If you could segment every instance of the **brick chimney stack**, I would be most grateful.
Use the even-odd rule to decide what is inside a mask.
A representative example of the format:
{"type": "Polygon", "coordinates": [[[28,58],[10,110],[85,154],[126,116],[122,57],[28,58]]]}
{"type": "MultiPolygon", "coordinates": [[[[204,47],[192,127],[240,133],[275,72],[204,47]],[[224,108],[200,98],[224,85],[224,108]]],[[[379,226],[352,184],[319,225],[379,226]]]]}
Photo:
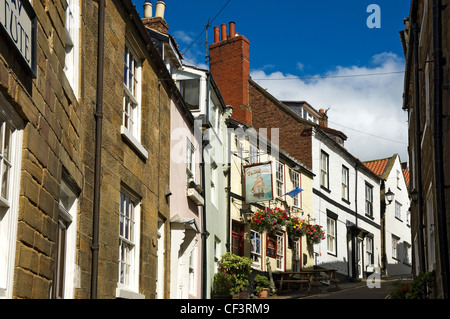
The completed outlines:
{"type": "Polygon", "coordinates": [[[328,127],[328,117],[324,109],[320,109],[319,111],[321,118],[320,116],[319,122],[319,126],[326,127],[328,127]]]}
{"type": "Polygon", "coordinates": [[[169,28],[167,23],[164,18],[165,6],[165,2],[161,0],[156,2],[155,15],[156,16],[152,17],[152,5],[150,1],[145,1],[143,7],[144,5],[144,17],[142,20],[143,23],[147,28],[152,29],[164,34],[168,34],[168,30],[169,28]]]}
{"type": "Polygon", "coordinates": [[[233,106],[233,111],[232,118],[244,124],[252,126],[252,113],[249,107],[249,71],[250,67],[249,54],[249,40],[235,32],[235,22],[229,22],[229,34],[227,34],[227,28],[226,24],[222,24],[220,29],[216,26],[214,29],[214,43],[209,46],[210,66],[210,71],[220,90],[222,96],[226,104],[233,106]]]}

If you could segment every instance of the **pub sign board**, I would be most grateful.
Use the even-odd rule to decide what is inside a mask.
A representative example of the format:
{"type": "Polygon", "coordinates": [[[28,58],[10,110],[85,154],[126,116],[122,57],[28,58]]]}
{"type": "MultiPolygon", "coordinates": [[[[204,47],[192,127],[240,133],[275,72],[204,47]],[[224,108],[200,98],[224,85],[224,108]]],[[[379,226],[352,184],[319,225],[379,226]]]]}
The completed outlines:
{"type": "Polygon", "coordinates": [[[0,0],[0,27],[2,35],[7,37],[10,44],[14,46],[16,50],[20,55],[20,59],[24,62],[31,72],[34,78],[36,75],[36,49],[37,43],[36,30],[37,21],[36,14],[29,1],[27,0],[0,0]]]}
{"type": "Polygon", "coordinates": [[[273,200],[272,170],[271,162],[267,162],[265,163],[261,163],[250,165],[244,166],[245,199],[246,204],[268,201],[273,200]]]}

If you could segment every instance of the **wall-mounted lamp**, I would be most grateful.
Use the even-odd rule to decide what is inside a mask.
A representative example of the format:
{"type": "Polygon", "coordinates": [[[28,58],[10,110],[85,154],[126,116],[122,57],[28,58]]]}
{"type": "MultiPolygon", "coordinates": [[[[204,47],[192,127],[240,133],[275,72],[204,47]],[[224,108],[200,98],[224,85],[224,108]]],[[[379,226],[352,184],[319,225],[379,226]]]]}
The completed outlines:
{"type": "Polygon", "coordinates": [[[253,212],[249,209],[243,210],[245,209],[241,209],[240,212],[242,217],[246,222],[250,222],[253,214],[253,212]]]}
{"type": "Polygon", "coordinates": [[[386,198],[388,202],[387,206],[388,205],[391,204],[392,200],[393,202],[394,196],[395,195],[390,189],[390,187],[387,192],[385,194],[386,198]]]}
{"type": "Polygon", "coordinates": [[[418,196],[419,196],[418,192],[415,188],[411,191],[410,195],[410,199],[415,202],[419,201],[418,200],[418,196]]]}

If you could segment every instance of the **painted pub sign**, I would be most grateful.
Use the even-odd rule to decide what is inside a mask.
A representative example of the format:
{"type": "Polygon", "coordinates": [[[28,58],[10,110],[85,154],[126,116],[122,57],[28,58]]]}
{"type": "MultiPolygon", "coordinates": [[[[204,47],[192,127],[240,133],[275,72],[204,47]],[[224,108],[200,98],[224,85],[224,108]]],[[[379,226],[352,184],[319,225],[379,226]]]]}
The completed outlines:
{"type": "Polygon", "coordinates": [[[244,167],[245,198],[247,204],[260,202],[269,201],[273,199],[273,193],[272,176],[271,161],[266,163],[261,163],[245,166],[244,167]]]}
{"type": "Polygon", "coordinates": [[[11,44],[13,45],[23,61],[31,71],[34,77],[36,73],[36,14],[29,1],[27,0],[0,0],[0,30],[2,34],[6,36],[11,44]]]}

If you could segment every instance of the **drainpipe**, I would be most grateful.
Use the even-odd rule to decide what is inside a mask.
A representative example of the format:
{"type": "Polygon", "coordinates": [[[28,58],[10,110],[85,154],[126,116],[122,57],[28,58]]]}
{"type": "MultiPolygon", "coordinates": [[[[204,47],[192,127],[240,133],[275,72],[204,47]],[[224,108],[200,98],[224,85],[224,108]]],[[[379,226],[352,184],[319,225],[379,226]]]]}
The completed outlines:
{"type": "Polygon", "coordinates": [[[445,203],[443,157],[442,124],[442,102],[443,72],[442,41],[441,0],[433,0],[433,44],[434,66],[434,142],[435,172],[436,206],[438,224],[440,264],[441,272],[443,295],[444,300],[448,298],[448,286],[449,288],[448,275],[449,270],[448,243],[446,221],[446,210],[445,203]]]}
{"type": "Polygon", "coordinates": [[[202,170],[202,185],[204,201],[204,205],[202,211],[202,227],[203,229],[201,234],[202,236],[202,269],[203,277],[202,275],[203,280],[202,285],[202,299],[206,299],[207,295],[207,283],[208,279],[207,264],[207,239],[208,235],[206,221],[207,214],[206,203],[206,195],[205,178],[206,168],[204,154],[205,147],[209,144],[209,140],[202,140],[202,147],[201,151],[202,155],[202,164],[201,162],[202,170]]]}
{"type": "Polygon", "coordinates": [[[420,112],[419,108],[420,104],[420,100],[419,96],[420,91],[419,84],[419,65],[418,48],[419,43],[418,36],[418,27],[416,21],[411,21],[413,30],[413,44],[414,66],[414,78],[415,114],[416,148],[417,174],[417,186],[418,198],[417,202],[418,212],[418,219],[419,223],[418,227],[419,241],[419,255],[420,271],[425,272],[425,255],[424,236],[423,232],[424,228],[423,221],[423,213],[422,194],[423,190],[422,183],[422,176],[421,157],[422,159],[421,143],[420,112]]]}
{"type": "Polygon", "coordinates": [[[97,299],[98,262],[99,242],[99,223],[100,201],[101,168],[101,153],[102,131],[103,103],[103,82],[104,60],[104,41],[105,7],[105,0],[98,0],[98,46],[97,69],[97,90],[95,118],[96,122],[95,143],[95,164],[94,173],[93,222],[93,232],[91,248],[92,252],[91,288],[91,299],[97,299]]]}

